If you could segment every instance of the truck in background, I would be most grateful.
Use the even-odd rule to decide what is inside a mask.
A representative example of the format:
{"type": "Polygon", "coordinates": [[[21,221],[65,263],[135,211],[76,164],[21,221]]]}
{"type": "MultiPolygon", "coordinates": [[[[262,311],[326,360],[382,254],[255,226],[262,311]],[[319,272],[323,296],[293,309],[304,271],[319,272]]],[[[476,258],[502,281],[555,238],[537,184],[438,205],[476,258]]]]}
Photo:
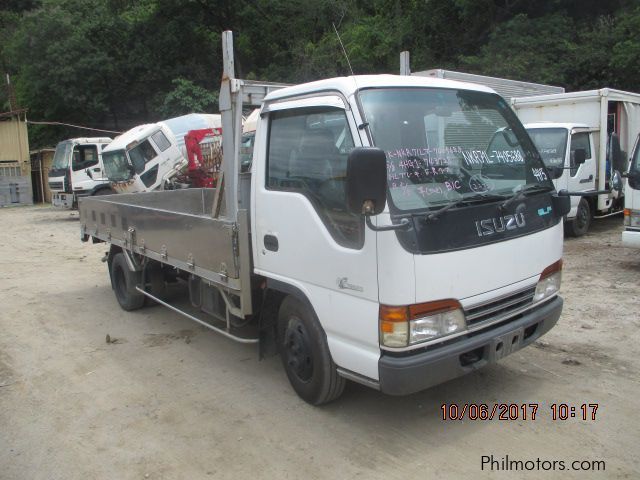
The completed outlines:
{"type": "Polygon", "coordinates": [[[439,79],[386,75],[335,78],[289,87],[234,78],[231,32],[223,33],[224,68],[219,98],[223,127],[223,189],[186,189],[81,199],[81,239],[109,243],[107,264],[116,299],[124,310],[142,308],[147,297],[237,342],[260,344],[262,353],[276,346],[293,389],[304,400],[317,406],[339,397],[348,379],[395,396],[415,392],[473,371],[531,344],[555,325],[563,307],[559,295],[563,241],[562,221],[569,208],[569,199],[558,194],[534,145],[507,102],[487,87],[439,79]],[[244,106],[260,107],[250,170],[244,174],[241,160],[242,116],[244,106]],[[182,285],[188,304],[170,301],[162,295],[168,281],[182,285]]]}
{"type": "Polygon", "coordinates": [[[509,102],[513,98],[553,94],[561,94],[565,92],[564,87],[508,79],[468,73],[441,69],[432,69],[424,71],[412,72],[410,75],[445,79],[483,85],[493,89],[497,93],[509,102]]]}
{"type": "Polygon", "coordinates": [[[188,157],[185,145],[185,137],[190,131],[206,129],[219,129],[221,125],[221,115],[193,113],[151,124],[137,126],[117,137],[113,141],[103,152],[103,156],[106,174],[115,193],[133,193],[174,188],[172,182],[184,171],[188,164],[188,157]]]}
{"type": "Polygon", "coordinates": [[[636,140],[632,156],[631,157],[628,171],[624,175],[627,180],[625,191],[624,230],[622,234],[622,242],[624,246],[636,248],[640,248],[640,134],[636,140]]]}
{"type": "Polygon", "coordinates": [[[577,192],[584,192],[585,196],[573,196],[571,209],[567,216],[566,228],[569,235],[580,236],[587,232],[592,219],[622,213],[624,206],[624,195],[610,192],[614,172],[626,172],[628,155],[631,151],[640,130],[640,94],[604,88],[599,90],[584,91],[511,99],[511,106],[525,126],[539,150],[557,189],[565,189],[577,192]]]}
{"type": "Polygon", "coordinates": [[[105,173],[102,154],[105,148],[113,139],[106,137],[97,137],[95,138],[73,138],[59,142],[55,150],[53,163],[48,175],[48,182],[52,195],[52,204],[56,207],[71,209],[77,208],[78,197],[83,196],[99,195],[112,192],[109,186],[109,181],[105,173]]]}

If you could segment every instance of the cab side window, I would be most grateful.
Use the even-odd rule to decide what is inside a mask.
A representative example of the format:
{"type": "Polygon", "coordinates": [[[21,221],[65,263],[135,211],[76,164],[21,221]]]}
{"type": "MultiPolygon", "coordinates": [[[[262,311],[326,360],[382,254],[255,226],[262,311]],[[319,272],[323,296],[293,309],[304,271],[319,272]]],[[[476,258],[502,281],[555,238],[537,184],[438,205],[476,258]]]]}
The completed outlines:
{"type": "Polygon", "coordinates": [[[571,140],[570,155],[570,173],[573,178],[577,173],[580,163],[577,164],[575,154],[576,150],[581,149],[585,151],[585,159],[591,159],[591,153],[589,133],[585,132],[572,134],[571,140]]]}
{"type": "Polygon", "coordinates": [[[354,145],[344,109],[328,108],[297,109],[270,113],[270,123],[266,187],[271,190],[300,192],[310,200],[328,230],[336,242],[343,246],[351,248],[361,248],[364,240],[364,228],[361,216],[350,213],[347,207],[345,191],[347,158],[354,145]]]}
{"type": "Polygon", "coordinates": [[[151,137],[160,151],[161,152],[162,152],[169,148],[171,145],[170,141],[168,140],[162,131],[159,131],[154,134],[151,137]]]}
{"type": "Polygon", "coordinates": [[[128,152],[133,166],[136,173],[140,173],[145,169],[145,164],[154,159],[158,155],[148,139],[144,141],[134,147],[128,152]]]}
{"type": "Polygon", "coordinates": [[[73,153],[72,168],[75,172],[81,170],[94,166],[98,164],[98,153],[96,145],[79,145],[74,147],[73,153]]]}

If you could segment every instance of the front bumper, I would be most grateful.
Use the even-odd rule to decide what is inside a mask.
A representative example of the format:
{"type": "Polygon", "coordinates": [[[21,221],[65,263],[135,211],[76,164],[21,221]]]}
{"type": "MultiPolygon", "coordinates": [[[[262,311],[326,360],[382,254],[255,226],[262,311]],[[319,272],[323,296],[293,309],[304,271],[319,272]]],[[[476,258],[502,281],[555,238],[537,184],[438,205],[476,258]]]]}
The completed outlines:
{"type": "Polygon", "coordinates": [[[640,248],[640,230],[624,230],[622,233],[622,243],[625,247],[640,248]]]}
{"type": "Polygon", "coordinates": [[[471,372],[491,363],[494,363],[505,356],[528,345],[550,330],[558,321],[563,305],[562,297],[557,297],[531,311],[527,312],[520,318],[498,327],[479,332],[473,336],[441,346],[429,347],[426,351],[406,356],[392,356],[384,353],[379,360],[379,385],[382,392],[393,395],[404,395],[416,392],[471,372]]]}

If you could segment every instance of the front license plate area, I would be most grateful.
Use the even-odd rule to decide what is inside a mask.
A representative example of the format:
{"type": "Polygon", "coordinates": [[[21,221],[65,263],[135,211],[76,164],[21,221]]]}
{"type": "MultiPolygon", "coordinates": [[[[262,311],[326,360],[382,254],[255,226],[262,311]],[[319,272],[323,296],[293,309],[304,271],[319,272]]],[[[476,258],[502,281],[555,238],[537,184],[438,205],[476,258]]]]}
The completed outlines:
{"type": "Polygon", "coordinates": [[[524,337],[524,328],[520,328],[496,338],[492,341],[491,348],[491,355],[493,360],[497,361],[517,350],[521,348],[524,337]]]}

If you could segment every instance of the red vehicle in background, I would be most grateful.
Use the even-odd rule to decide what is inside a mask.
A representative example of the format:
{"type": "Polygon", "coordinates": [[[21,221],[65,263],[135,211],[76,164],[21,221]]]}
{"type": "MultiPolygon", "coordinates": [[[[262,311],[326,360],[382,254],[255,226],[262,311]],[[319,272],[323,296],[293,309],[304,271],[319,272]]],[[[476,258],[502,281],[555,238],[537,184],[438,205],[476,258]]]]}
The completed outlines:
{"type": "Polygon", "coordinates": [[[188,163],[186,171],[181,175],[177,181],[195,188],[213,188],[216,184],[222,156],[222,128],[207,128],[189,131],[185,136],[185,146],[188,163]]]}

